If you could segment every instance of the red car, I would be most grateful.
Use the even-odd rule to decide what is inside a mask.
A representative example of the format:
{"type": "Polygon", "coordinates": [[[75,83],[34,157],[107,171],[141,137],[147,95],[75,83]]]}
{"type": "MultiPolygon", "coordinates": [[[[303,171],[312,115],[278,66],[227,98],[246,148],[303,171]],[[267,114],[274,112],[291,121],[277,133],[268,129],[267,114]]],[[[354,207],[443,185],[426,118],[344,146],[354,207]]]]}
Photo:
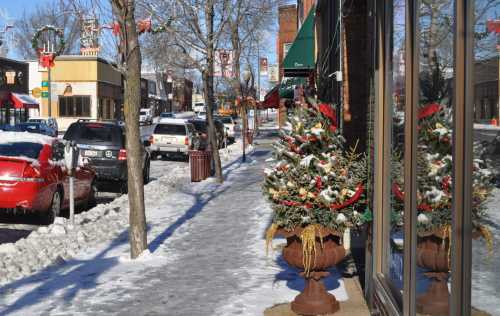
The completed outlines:
{"type": "MultiPolygon", "coordinates": [[[[0,213],[36,213],[41,215],[46,223],[52,223],[55,217],[59,215],[61,209],[69,208],[69,177],[63,161],[64,153],[64,145],[55,138],[37,134],[16,132],[0,132],[0,213]]],[[[96,187],[94,183],[95,172],[89,167],[83,166],[76,169],[75,178],[75,204],[95,205],[95,199],[96,187]]]]}

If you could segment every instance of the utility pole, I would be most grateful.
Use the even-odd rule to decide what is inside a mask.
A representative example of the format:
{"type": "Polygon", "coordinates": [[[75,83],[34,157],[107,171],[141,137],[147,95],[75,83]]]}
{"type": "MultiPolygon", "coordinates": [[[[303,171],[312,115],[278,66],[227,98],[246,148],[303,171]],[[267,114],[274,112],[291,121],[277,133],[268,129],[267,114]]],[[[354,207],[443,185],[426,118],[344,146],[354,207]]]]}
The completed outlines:
{"type": "Polygon", "coordinates": [[[259,41],[258,39],[256,40],[257,44],[258,66],[257,79],[257,96],[258,100],[255,104],[254,111],[254,134],[256,135],[258,131],[258,125],[257,102],[260,102],[261,90],[260,81],[261,77],[260,56],[260,48],[259,41]]]}

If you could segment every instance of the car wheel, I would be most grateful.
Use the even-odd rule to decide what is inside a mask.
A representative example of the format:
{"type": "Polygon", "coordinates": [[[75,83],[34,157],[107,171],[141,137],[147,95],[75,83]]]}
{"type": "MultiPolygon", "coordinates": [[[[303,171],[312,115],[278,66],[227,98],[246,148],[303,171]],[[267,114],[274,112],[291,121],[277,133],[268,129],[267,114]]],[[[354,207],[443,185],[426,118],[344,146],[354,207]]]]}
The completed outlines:
{"type": "Polygon", "coordinates": [[[149,158],[153,161],[157,160],[158,158],[158,153],[156,152],[152,152],[151,154],[151,158],[149,158]]]}
{"type": "Polygon", "coordinates": [[[128,192],[128,181],[126,180],[124,180],[120,182],[120,193],[123,194],[127,194],[128,192]]]}
{"type": "Polygon", "coordinates": [[[97,205],[97,201],[96,197],[98,192],[98,189],[96,183],[93,181],[90,188],[89,195],[87,199],[86,208],[87,210],[92,208],[96,206],[97,205]]]}
{"type": "Polygon", "coordinates": [[[45,213],[44,223],[48,225],[52,224],[57,216],[60,214],[61,208],[61,195],[59,191],[56,191],[53,196],[51,204],[46,214],[45,213]]]}
{"type": "Polygon", "coordinates": [[[145,185],[146,184],[149,183],[150,179],[150,164],[149,160],[148,160],[145,165],[143,173],[144,173],[143,177],[143,181],[145,185]]]}

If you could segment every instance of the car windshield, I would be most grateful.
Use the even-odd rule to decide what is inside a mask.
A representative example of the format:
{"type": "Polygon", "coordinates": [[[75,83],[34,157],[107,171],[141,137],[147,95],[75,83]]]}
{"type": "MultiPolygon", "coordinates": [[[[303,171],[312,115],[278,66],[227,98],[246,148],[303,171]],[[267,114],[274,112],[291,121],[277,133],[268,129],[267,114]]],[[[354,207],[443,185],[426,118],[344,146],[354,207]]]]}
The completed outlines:
{"type": "Polygon", "coordinates": [[[121,128],[117,126],[109,124],[95,123],[89,123],[87,124],[75,124],[70,126],[70,127],[64,136],[64,140],[73,140],[79,143],[112,143],[113,145],[122,146],[124,143],[124,137],[121,128]]]}
{"type": "Polygon", "coordinates": [[[0,144],[0,156],[17,157],[25,157],[33,159],[38,159],[40,151],[42,150],[43,146],[42,144],[29,142],[17,142],[15,143],[8,143],[0,144]]]}
{"type": "Polygon", "coordinates": [[[35,123],[41,123],[45,121],[46,120],[40,119],[30,119],[27,121],[35,123]]]}
{"type": "Polygon", "coordinates": [[[39,123],[27,123],[23,124],[20,124],[18,127],[19,130],[22,131],[33,132],[37,132],[41,130],[41,124],[39,123]]]}
{"type": "Polygon", "coordinates": [[[184,125],[174,124],[159,124],[155,126],[154,134],[159,134],[178,135],[186,135],[186,129],[184,125]]]}
{"type": "Polygon", "coordinates": [[[175,116],[171,113],[162,113],[161,112],[160,117],[165,118],[171,118],[175,116]]]}
{"type": "Polygon", "coordinates": [[[147,115],[147,111],[140,111],[140,115],[147,115]]]}

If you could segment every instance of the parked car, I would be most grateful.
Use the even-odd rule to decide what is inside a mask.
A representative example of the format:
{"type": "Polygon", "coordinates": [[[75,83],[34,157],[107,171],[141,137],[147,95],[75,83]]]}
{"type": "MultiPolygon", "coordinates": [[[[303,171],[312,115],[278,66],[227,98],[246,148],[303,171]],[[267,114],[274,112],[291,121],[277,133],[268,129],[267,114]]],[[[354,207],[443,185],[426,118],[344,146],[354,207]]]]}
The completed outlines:
{"type": "MultiPolygon", "coordinates": [[[[187,121],[193,125],[200,138],[200,148],[208,148],[208,128],[206,120],[202,119],[193,119],[187,121]]],[[[224,145],[224,124],[220,120],[214,119],[214,125],[215,123],[217,142],[218,148],[222,148],[224,145]]]]}
{"type": "Polygon", "coordinates": [[[197,137],[195,128],[192,124],[180,119],[170,119],[170,121],[166,121],[156,124],[152,135],[151,135],[149,140],[150,144],[151,156],[153,160],[157,159],[158,155],[181,155],[188,156],[188,151],[193,148],[193,144],[197,141],[197,137]]]}
{"type": "Polygon", "coordinates": [[[57,131],[53,128],[47,125],[43,122],[28,122],[24,123],[21,123],[15,126],[17,131],[35,133],[49,136],[53,137],[57,137],[57,131]]]}
{"type": "MultiPolygon", "coordinates": [[[[125,145],[125,132],[124,128],[119,121],[102,121],[84,120],[80,119],[70,125],[63,138],[69,141],[74,141],[78,147],[80,156],[88,159],[89,163],[96,171],[97,176],[96,180],[97,186],[100,191],[105,191],[127,193],[127,153],[125,145]]],[[[142,167],[144,183],[148,183],[150,178],[150,157],[149,150],[143,148],[143,163],[142,167]]],[[[142,145],[146,147],[150,145],[146,140],[142,145]]]]}
{"type": "Polygon", "coordinates": [[[223,123],[226,137],[231,141],[235,141],[235,133],[238,127],[238,126],[235,120],[230,116],[215,116],[215,118],[219,120],[223,123]]]}
{"type": "Polygon", "coordinates": [[[32,117],[27,120],[27,122],[32,123],[44,123],[56,131],[56,135],[58,132],[58,124],[56,119],[52,117],[46,117],[48,118],[40,117],[32,117]]]}
{"type": "MultiPolygon", "coordinates": [[[[64,146],[58,139],[42,135],[14,132],[2,132],[0,143],[0,212],[5,213],[25,214],[34,213],[42,216],[44,222],[48,224],[52,223],[55,217],[59,215],[61,210],[69,207],[69,182],[68,173],[64,165],[64,146]]],[[[96,191],[95,180],[95,173],[92,168],[82,165],[76,169],[75,178],[75,200],[77,204],[83,204],[88,207],[96,205],[95,196],[96,191]]]]}
{"type": "Polygon", "coordinates": [[[151,109],[140,109],[139,122],[141,124],[147,124],[151,125],[153,121],[153,114],[151,109]]]}

